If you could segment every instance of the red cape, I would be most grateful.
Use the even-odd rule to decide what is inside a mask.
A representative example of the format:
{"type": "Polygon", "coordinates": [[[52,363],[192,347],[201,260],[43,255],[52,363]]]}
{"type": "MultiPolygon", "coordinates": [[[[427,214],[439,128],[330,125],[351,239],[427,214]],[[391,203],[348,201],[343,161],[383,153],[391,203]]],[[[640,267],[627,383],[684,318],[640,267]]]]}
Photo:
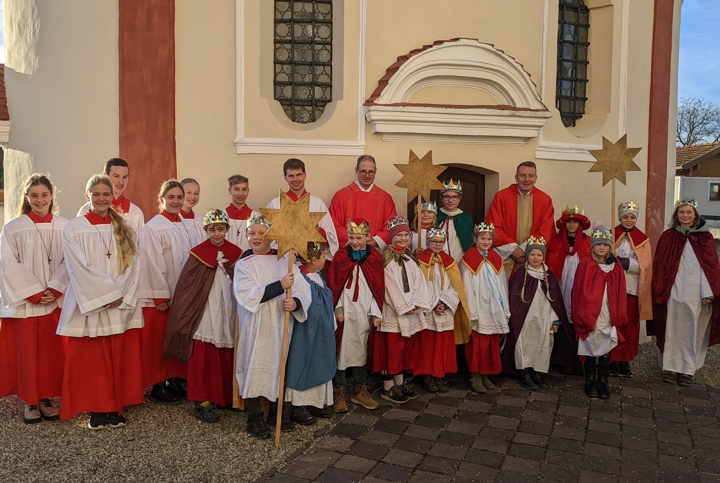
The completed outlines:
{"type": "MultiPolygon", "coordinates": [[[[424,263],[425,265],[429,265],[431,259],[434,254],[430,249],[423,250],[417,257],[418,261],[424,263]]],[[[444,267],[447,269],[455,264],[455,260],[449,255],[442,251],[439,254],[440,259],[442,262],[444,267]]]]}
{"type": "Polygon", "coordinates": [[[667,314],[667,305],[672,287],[676,278],[685,244],[689,241],[714,294],[709,346],[720,343],[720,266],[712,234],[708,232],[698,232],[687,234],[682,234],[673,227],[664,232],[659,239],[653,263],[652,293],[653,303],[653,321],[647,321],[647,334],[657,336],[657,344],[660,350],[664,350],[665,335],[667,314]]]}
{"type": "Polygon", "coordinates": [[[382,311],[385,292],[384,273],[384,268],[382,256],[377,250],[370,248],[366,257],[362,262],[354,261],[349,253],[353,250],[349,247],[346,247],[337,251],[329,267],[329,285],[333,293],[333,306],[336,306],[343,291],[349,282],[354,284],[355,280],[351,280],[353,269],[359,263],[374,298],[382,311]]]}
{"type": "Polygon", "coordinates": [[[219,250],[222,250],[225,257],[228,261],[228,266],[233,267],[236,262],[242,255],[242,249],[230,242],[225,241],[221,247],[214,246],[209,239],[207,239],[190,250],[190,254],[206,266],[213,268],[217,266],[217,255],[219,250]]]}
{"type": "Polygon", "coordinates": [[[630,242],[633,249],[634,250],[641,247],[644,244],[649,242],[649,238],[639,229],[637,227],[628,232],[626,232],[619,224],[614,228],[613,235],[613,239],[617,241],[624,235],[626,235],[630,242]]]}
{"type": "MultiPolygon", "coordinates": [[[[612,325],[619,328],[624,326],[627,322],[627,304],[625,275],[620,263],[616,262],[613,269],[606,274],[589,254],[581,260],[575,275],[571,298],[572,304],[572,317],[578,339],[586,340],[589,333],[593,331],[597,320],[600,314],[605,287],[607,286],[609,310],[612,325]]],[[[618,332],[619,343],[624,341],[619,330],[618,332]]]]}
{"type": "MultiPolygon", "coordinates": [[[[547,251],[546,264],[550,272],[554,274],[558,280],[562,280],[562,274],[566,258],[571,254],[566,229],[562,225],[558,233],[553,237],[547,247],[547,251]]],[[[577,253],[580,258],[591,253],[590,241],[590,237],[580,231],[576,236],[573,253],[577,253]]]]}
{"type": "Polygon", "coordinates": [[[465,266],[471,270],[473,274],[477,274],[482,264],[486,261],[492,266],[496,273],[501,273],[503,266],[503,261],[499,254],[495,250],[491,249],[488,252],[488,257],[486,258],[480,253],[476,246],[473,246],[463,255],[462,262],[465,266]]]}
{"type": "MultiPolygon", "coordinates": [[[[515,243],[518,243],[517,236],[518,212],[518,197],[520,196],[517,183],[497,192],[486,214],[485,222],[494,224],[495,230],[495,236],[493,242],[494,247],[515,243]]],[[[551,240],[555,233],[554,216],[554,210],[551,197],[536,187],[531,192],[533,199],[533,221],[530,233],[535,236],[541,235],[547,240],[551,240]]]]}
{"type": "Polygon", "coordinates": [[[386,226],[386,221],[396,215],[396,208],[392,197],[385,191],[375,186],[368,192],[362,191],[354,181],[348,186],[340,190],[334,195],[329,208],[329,212],[335,226],[340,246],[344,246],[348,241],[347,230],[347,222],[352,219],[361,218],[367,220],[370,224],[370,237],[380,236],[386,244],[390,243],[389,235],[386,226]]]}

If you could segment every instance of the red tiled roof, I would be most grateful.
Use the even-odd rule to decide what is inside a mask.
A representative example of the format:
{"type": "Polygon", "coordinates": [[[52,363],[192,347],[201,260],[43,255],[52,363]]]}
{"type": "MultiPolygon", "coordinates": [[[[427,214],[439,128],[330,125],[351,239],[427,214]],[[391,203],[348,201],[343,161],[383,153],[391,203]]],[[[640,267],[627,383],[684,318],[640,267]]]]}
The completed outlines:
{"type": "Polygon", "coordinates": [[[678,147],[676,149],[676,169],[681,170],[686,164],[693,163],[689,166],[685,166],[686,169],[693,165],[703,161],[706,157],[711,157],[720,152],[720,143],[711,143],[706,144],[678,147]]]}
{"type": "Polygon", "coordinates": [[[4,64],[0,64],[0,121],[10,121],[6,92],[4,74],[4,64]]]}

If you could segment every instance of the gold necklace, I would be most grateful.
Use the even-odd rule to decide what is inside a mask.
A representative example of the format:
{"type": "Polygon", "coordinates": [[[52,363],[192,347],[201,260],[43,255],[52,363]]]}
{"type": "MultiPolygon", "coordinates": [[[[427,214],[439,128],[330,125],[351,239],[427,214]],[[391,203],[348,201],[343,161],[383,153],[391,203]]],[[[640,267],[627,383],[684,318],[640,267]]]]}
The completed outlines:
{"type": "Polygon", "coordinates": [[[106,255],[109,260],[111,257],[111,253],[108,247],[108,246],[105,242],[104,237],[97,227],[97,226],[93,224],[93,226],[96,230],[100,236],[104,246],[106,249],[106,255]]]}
{"type": "Polygon", "coordinates": [[[50,254],[52,250],[52,248],[54,237],[54,217],[51,221],[51,228],[50,250],[48,250],[41,232],[38,227],[37,224],[33,221],[34,224],[39,236],[40,236],[43,247],[45,251],[48,264],[52,261],[50,254]]]}

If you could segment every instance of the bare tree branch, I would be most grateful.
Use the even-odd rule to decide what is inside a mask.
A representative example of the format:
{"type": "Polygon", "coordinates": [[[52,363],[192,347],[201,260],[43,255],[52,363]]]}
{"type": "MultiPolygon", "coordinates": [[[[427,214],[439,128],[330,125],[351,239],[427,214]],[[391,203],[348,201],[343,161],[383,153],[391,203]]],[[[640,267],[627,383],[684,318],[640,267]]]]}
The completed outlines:
{"type": "Polygon", "coordinates": [[[676,141],[679,146],[690,146],[700,144],[711,143],[720,141],[720,104],[700,97],[681,98],[678,107],[678,120],[676,141]]]}

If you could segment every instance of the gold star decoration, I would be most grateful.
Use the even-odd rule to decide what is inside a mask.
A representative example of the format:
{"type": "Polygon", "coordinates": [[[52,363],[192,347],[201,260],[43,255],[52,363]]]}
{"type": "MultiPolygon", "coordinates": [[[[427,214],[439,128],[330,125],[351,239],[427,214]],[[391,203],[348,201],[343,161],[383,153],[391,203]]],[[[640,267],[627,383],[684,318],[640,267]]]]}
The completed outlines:
{"type": "Polygon", "coordinates": [[[627,133],[614,144],[604,137],[602,139],[603,148],[600,150],[592,150],[588,152],[598,161],[590,168],[589,172],[603,172],[603,187],[614,178],[626,185],[626,171],[641,171],[641,169],[633,160],[634,158],[642,148],[627,148],[627,133]]]}
{"type": "Polygon", "coordinates": [[[316,227],[326,213],[322,212],[310,212],[310,196],[304,196],[295,203],[284,191],[280,190],[280,209],[264,208],[259,208],[263,215],[272,223],[272,227],[266,232],[263,238],[278,241],[278,259],[282,258],[288,251],[293,250],[306,259],[308,242],[326,242],[316,227]]]}
{"type": "Polygon", "coordinates": [[[432,161],[432,150],[425,154],[421,159],[410,149],[408,164],[393,164],[403,175],[396,185],[407,190],[407,199],[409,203],[419,195],[426,200],[430,200],[431,190],[442,190],[445,186],[436,178],[447,169],[447,167],[434,165],[432,161]]]}

